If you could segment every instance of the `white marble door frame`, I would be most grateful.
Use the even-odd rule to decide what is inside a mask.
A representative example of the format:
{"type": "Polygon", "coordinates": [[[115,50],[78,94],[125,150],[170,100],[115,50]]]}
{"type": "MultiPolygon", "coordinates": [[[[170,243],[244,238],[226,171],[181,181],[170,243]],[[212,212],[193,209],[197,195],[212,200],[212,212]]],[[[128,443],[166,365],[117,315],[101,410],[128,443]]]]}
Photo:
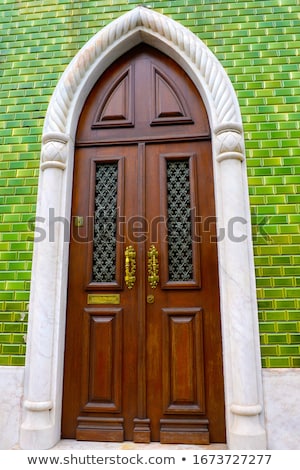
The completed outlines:
{"type": "Polygon", "coordinates": [[[33,263],[26,367],[22,422],[20,432],[20,444],[23,449],[44,449],[52,447],[60,438],[66,302],[68,267],[68,223],[70,217],[75,133],[80,113],[88,94],[99,77],[112,62],[134,46],[142,42],[150,44],[171,57],[182,67],[194,82],[205,103],[211,125],[217,224],[218,233],[226,235],[218,240],[218,249],[226,413],[227,443],[230,449],[263,449],[266,445],[263,412],[262,386],[254,271],[243,131],[238,102],[230,80],[219,62],[200,39],[177,22],[152,10],[139,6],[112,22],[92,38],[78,53],[62,75],[49,104],[43,132],[35,241],[33,263]]]}

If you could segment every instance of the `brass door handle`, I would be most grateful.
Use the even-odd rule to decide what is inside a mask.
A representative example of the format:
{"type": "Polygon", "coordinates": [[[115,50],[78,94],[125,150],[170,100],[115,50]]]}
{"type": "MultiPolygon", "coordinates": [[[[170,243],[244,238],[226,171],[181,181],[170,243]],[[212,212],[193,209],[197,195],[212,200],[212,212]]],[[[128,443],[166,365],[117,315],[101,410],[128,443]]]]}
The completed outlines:
{"type": "Polygon", "coordinates": [[[148,252],[148,281],[152,289],[155,289],[159,281],[159,270],[158,251],[153,244],[149,249],[148,252]]]}
{"type": "Polygon", "coordinates": [[[131,245],[125,248],[125,282],[128,288],[128,289],[132,289],[135,283],[136,279],[135,273],[136,271],[136,253],[133,247],[131,245]]]}

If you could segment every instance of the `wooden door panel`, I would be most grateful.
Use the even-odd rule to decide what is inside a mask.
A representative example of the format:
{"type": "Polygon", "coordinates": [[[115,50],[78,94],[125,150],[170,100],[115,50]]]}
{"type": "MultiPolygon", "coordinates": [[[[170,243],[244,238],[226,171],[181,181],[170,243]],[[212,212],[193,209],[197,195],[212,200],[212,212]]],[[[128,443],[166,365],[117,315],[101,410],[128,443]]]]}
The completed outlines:
{"type": "Polygon", "coordinates": [[[152,64],[151,69],[152,80],[151,83],[151,88],[153,91],[151,94],[151,111],[153,119],[151,121],[151,126],[168,125],[188,124],[192,124],[194,123],[188,106],[184,97],[181,93],[179,88],[166,73],[164,73],[162,69],[157,66],[152,64]]]}
{"type": "Polygon", "coordinates": [[[122,309],[101,309],[85,309],[84,315],[83,348],[84,354],[82,368],[82,373],[83,383],[88,385],[82,389],[82,410],[89,412],[121,412],[122,384],[122,340],[123,336],[122,325],[123,314],[122,309]]]}
{"type": "MultiPolygon", "coordinates": [[[[146,171],[148,184],[146,184],[146,211],[150,228],[148,245],[154,244],[158,250],[159,256],[160,282],[158,287],[153,289],[147,284],[147,295],[153,295],[153,304],[148,305],[147,314],[148,335],[147,339],[148,415],[151,420],[152,439],[167,443],[179,442],[205,444],[211,439],[212,420],[223,423],[224,408],[222,400],[211,407],[210,400],[213,388],[212,381],[219,376],[222,365],[219,354],[221,350],[220,337],[218,286],[216,247],[209,242],[208,233],[204,232],[206,216],[214,217],[213,206],[205,201],[214,195],[207,183],[211,177],[211,159],[210,148],[206,142],[190,142],[147,144],[146,149],[146,171]],[[153,191],[153,179],[159,178],[160,185],[158,190],[153,191]],[[159,224],[153,223],[160,207],[159,224]],[[214,343],[212,331],[219,335],[219,339],[214,343]],[[156,399],[158,395],[162,397],[161,402],[156,399]],[[218,360],[210,360],[211,356],[218,360]]],[[[220,441],[224,439],[224,429],[221,423],[217,434],[220,441]]]]}
{"type": "Polygon", "coordinates": [[[74,189],[72,211],[72,218],[74,222],[78,216],[84,221],[82,225],[73,224],[71,237],[69,279],[69,295],[67,317],[67,330],[65,360],[64,397],[62,432],[64,437],[88,440],[118,441],[133,439],[133,421],[136,416],[137,384],[136,366],[138,354],[136,329],[138,312],[136,296],[131,293],[124,283],[124,248],[132,243],[132,230],[124,223],[124,213],[130,219],[138,214],[136,193],[137,183],[137,145],[115,147],[106,147],[83,149],[77,150],[74,173],[74,189]],[[98,169],[105,170],[100,178],[96,176],[98,169]],[[114,227],[113,231],[104,227],[111,223],[114,227]],[[123,351],[127,351],[126,356],[127,361],[123,360],[123,351]],[[125,177],[128,186],[123,185],[125,177]],[[99,230],[96,235],[95,224],[99,230]]]}
{"type": "Polygon", "coordinates": [[[119,76],[118,74],[112,84],[110,81],[108,88],[104,91],[102,99],[100,100],[99,107],[95,115],[91,129],[109,128],[134,127],[134,72],[131,65],[129,68],[124,70],[119,76]]]}
{"type": "Polygon", "coordinates": [[[199,308],[165,308],[162,313],[163,317],[163,342],[162,346],[163,368],[163,385],[162,389],[163,397],[163,412],[166,414],[205,414],[204,367],[203,338],[202,310],[199,308]]]}
{"type": "Polygon", "coordinates": [[[162,357],[163,362],[162,373],[162,388],[163,406],[160,411],[159,421],[156,425],[156,432],[159,436],[160,442],[165,443],[199,444],[204,445],[210,443],[210,416],[206,412],[205,369],[203,335],[203,311],[200,307],[193,308],[164,308],[162,312],[163,316],[162,357]]]}

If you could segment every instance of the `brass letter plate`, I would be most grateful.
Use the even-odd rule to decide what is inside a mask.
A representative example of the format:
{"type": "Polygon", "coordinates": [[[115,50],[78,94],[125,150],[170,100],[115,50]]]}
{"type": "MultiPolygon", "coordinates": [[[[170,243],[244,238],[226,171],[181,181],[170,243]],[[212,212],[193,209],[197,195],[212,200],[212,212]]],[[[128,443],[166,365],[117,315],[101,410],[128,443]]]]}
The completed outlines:
{"type": "Polygon", "coordinates": [[[88,304],[120,304],[120,294],[88,294],[87,301],[88,304]]]}

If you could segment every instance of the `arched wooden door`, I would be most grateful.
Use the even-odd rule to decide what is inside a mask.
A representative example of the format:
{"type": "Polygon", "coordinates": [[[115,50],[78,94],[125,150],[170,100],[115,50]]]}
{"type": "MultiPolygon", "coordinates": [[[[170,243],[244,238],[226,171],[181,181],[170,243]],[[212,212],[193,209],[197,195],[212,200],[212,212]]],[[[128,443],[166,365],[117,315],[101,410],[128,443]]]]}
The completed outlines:
{"type": "Polygon", "coordinates": [[[214,196],[210,133],[205,107],[195,87],[182,69],[169,58],[147,46],[141,45],[115,62],[98,81],[85,103],[77,128],[72,210],[62,426],[62,437],[85,440],[150,442],[202,444],[225,441],[224,401],[217,254],[214,230],[214,196]]]}

